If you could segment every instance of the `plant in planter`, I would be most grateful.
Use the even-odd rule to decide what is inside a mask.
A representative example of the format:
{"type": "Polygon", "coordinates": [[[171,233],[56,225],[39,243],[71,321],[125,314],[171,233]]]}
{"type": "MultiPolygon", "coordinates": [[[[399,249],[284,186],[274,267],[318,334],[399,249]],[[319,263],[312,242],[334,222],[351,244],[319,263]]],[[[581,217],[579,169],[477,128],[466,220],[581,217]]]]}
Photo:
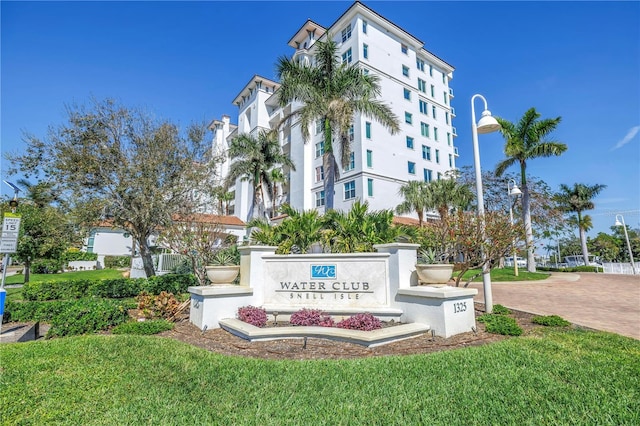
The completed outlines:
{"type": "Polygon", "coordinates": [[[450,279],[453,273],[454,264],[449,262],[450,257],[448,252],[434,249],[435,248],[422,248],[419,253],[416,265],[416,272],[418,275],[419,282],[430,285],[445,285],[450,279]]]}
{"type": "Polygon", "coordinates": [[[230,284],[234,282],[238,276],[240,271],[239,260],[239,254],[236,246],[231,246],[231,247],[219,250],[215,254],[211,259],[211,264],[205,267],[207,277],[212,284],[230,284]]]}

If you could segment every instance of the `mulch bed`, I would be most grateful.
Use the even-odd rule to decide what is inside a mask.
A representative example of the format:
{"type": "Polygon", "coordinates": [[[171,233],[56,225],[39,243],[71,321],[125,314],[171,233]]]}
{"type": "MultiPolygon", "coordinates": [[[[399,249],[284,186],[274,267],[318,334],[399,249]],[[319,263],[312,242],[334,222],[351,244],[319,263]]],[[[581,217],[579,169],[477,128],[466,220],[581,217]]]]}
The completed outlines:
{"type": "MultiPolygon", "coordinates": [[[[207,330],[203,332],[188,321],[188,313],[176,323],[174,330],[158,334],[166,338],[172,338],[217,353],[226,355],[266,359],[345,359],[380,356],[422,354],[488,344],[509,338],[511,337],[487,333],[483,323],[477,322],[477,332],[462,333],[448,338],[432,337],[430,333],[373,348],[367,348],[356,344],[316,338],[305,339],[301,338],[256,342],[249,342],[222,329],[207,330]]],[[[512,316],[523,329],[525,335],[540,327],[532,323],[531,318],[535,315],[525,312],[512,310],[512,316]]],[[[484,313],[483,304],[475,304],[476,317],[484,313]]]]}

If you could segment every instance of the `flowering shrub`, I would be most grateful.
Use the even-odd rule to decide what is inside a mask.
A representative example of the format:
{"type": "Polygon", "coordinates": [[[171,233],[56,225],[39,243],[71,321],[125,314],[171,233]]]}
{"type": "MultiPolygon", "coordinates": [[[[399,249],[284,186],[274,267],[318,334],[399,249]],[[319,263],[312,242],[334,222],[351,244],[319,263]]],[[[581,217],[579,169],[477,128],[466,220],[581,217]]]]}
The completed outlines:
{"type": "Polygon", "coordinates": [[[253,325],[257,327],[264,327],[267,322],[267,315],[265,309],[252,306],[248,306],[244,307],[240,307],[238,310],[238,319],[249,324],[253,325]]]}
{"type": "Polygon", "coordinates": [[[333,319],[328,315],[320,310],[314,309],[307,309],[305,308],[292,314],[290,318],[290,322],[292,325],[305,326],[313,326],[332,327],[335,325],[333,319]]]}
{"type": "Polygon", "coordinates": [[[382,324],[380,320],[368,312],[363,314],[357,314],[350,317],[337,323],[337,327],[340,328],[356,330],[369,331],[382,328],[382,324]]]}

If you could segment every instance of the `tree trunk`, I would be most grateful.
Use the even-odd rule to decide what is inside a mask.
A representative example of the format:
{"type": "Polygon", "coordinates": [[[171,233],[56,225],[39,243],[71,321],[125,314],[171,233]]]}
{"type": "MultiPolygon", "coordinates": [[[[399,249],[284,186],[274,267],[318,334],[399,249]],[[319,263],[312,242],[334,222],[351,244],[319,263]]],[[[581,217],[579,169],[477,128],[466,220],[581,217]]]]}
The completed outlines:
{"type": "MultiPolygon", "coordinates": [[[[28,257],[26,261],[25,259],[24,276],[24,284],[29,283],[30,277],[30,272],[31,262],[29,258],[28,257]]],[[[6,264],[5,267],[7,267],[6,264]]]]}
{"type": "Polygon", "coordinates": [[[147,236],[138,238],[138,244],[140,251],[140,255],[142,259],[144,271],[147,278],[152,277],[150,276],[155,276],[155,271],[153,263],[153,258],[152,258],[150,249],[148,245],[148,240],[147,236]]]}
{"type": "Polygon", "coordinates": [[[530,206],[530,197],[526,181],[522,183],[522,190],[523,194],[522,198],[523,218],[525,229],[525,239],[527,247],[527,268],[528,272],[536,272],[535,257],[535,251],[532,228],[530,206]]]}
{"type": "Polygon", "coordinates": [[[323,160],[324,178],[325,204],[325,212],[334,208],[334,189],[336,172],[335,167],[335,159],[332,146],[332,134],[330,121],[325,118],[324,121],[324,137],[325,135],[323,160]]]}
{"type": "Polygon", "coordinates": [[[582,217],[580,212],[578,212],[578,223],[580,240],[585,267],[589,265],[588,252],[586,237],[586,233],[584,228],[582,225],[582,217]]]}

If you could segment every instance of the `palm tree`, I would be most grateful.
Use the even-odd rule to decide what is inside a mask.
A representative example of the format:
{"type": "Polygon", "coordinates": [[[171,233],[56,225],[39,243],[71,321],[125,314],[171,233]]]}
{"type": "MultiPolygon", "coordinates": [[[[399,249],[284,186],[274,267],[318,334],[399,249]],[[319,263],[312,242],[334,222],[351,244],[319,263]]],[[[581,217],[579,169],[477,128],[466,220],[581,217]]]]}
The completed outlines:
{"type": "Polygon", "coordinates": [[[305,62],[283,57],[279,58],[277,65],[277,74],[282,84],[277,93],[280,106],[284,107],[294,101],[301,102],[303,106],[284,118],[283,123],[295,116],[299,117],[303,140],[308,142],[310,126],[321,119],[323,125],[324,145],[323,155],[325,204],[327,210],[333,209],[335,179],[339,176],[335,154],[339,153],[343,167],[348,165],[351,152],[349,133],[356,113],[378,121],[393,134],[399,131],[398,119],[389,106],[377,99],[381,93],[378,76],[364,74],[362,70],[356,66],[341,63],[338,53],[338,49],[330,34],[326,34],[326,41],[318,41],[314,44],[315,56],[315,65],[310,65],[305,62]],[[334,133],[339,144],[338,148],[334,146],[334,133]]]}
{"type": "Polygon", "coordinates": [[[454,178],[449,179],[442,179],[430,182],[426,188],[426,195],[429,203],[429,207],[436,209],[443,220],[446,219],[451,209],[455,209],[466,210],[474,198],[474,195],[468,185],[458,183],[454,178]]]}
{"type": "Polygon", "coordinates": [[[414,211],[417,213],[420,227],[422,227],[423,223],[425,210],[430,207],[427,197],[427,184],[426,182],[414,180],[415,181],[410,181],[400,187],[398,194],[403,197],[404,201],[396,207],[396,212],[399,214],[410,213],[414,211]]]}
{"type": "Polygon", "coordinates": [[[271,186],[271,195],[270,193],[272,207],[271,212],[271,218],[275,217],[277,212],[276,200],[278,195],[278,184],[284,184],[287,179],[280,167],[272,168],[269,173],[272,185],[271,186]]]}
{"type": "Polygon", "coordinates": [[[579,231],[581,247],[585,265],[589,265],[587,244],[586,243],[586,231],[592,228],[591,216],[581,214],[587,210],[591,210],[595,208],[593,198],[599,194],[607,185],[597,184],[591,186],[575,182],[572,188],[564,184],[560,184],[560,191],[555,197],[561,209],[566,212],[572,213],[576,213],[576,219],[575,223],[578,227],[579,231]]]}
{"type": "Polygon", "coordinates": [[[514,164],[518,163],[520,167],[522,198],[522,206],[523,222],[525,226],[525,238],[528,249],[527,263],[529,272],[536,272],[534,253],[533,234],[531,221],[530,198],[526,173],[527,161],[535,158],[542,157],[558,156],[567,150],[567,145],[561,142],[545,139],[560,123],[561,117],[550,119],[539,119],[541,115],[532,107],[523,116],[518,123],[512,123],[504,119],[496,117],[501,126],[501,132],[506,141],[504,151],[507,158],[497,165],[495,172],[498,177],[502,176],[507,169],[514,164]]]}
{"type": "Polygon", "coordinates": [[[276,166],[283,165],[295,170],[295,166],[289,157],[283,154],[275,134],[261,131],[257,138],[247,133],[241,134],[233,139],[229,148],[228,155],[232,161],[227,178],[227,187],[238,178],[249,181],[253,191],[253,199],[248,218],[263,217],[264,207],[264,187],[271,191],[272,184],[270,170],[276,166]]]}

